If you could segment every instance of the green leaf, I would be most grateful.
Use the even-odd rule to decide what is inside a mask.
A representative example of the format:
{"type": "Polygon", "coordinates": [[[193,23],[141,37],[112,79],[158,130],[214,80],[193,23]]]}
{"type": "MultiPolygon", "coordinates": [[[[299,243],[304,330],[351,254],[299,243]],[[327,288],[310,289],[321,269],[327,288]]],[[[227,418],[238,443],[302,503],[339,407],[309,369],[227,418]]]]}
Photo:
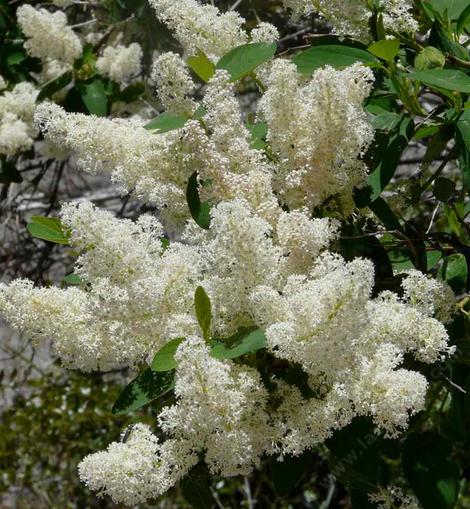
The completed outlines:
{"type": "Polygon", "coordinates": [[[415,71],[406,76],[413,80],[420,81],[431,88],[435,88],[455,91],[467,93],[470,93],[470,77],[460,70],[444,69],[431,69],[433,70],[415,71]]]}
{"type": "Polygon", "coordinates": [[[408,145],[413,133],[413,122],[410,117],[402,116],[398,125],[396,126],[391,134],[384,132],[377,133],[375,140],[375,150],[368,155],[370,159],[369,164],[374,170],[368,175],[365,186],[355,192],[355,200],[358,207],[361,208],[376,200],[391,180],[394,174],[402,153],[408,145]]]}
{"type": "Polygon", "coordinates": [[[458,146],[460,150],[459,159],[459,165],[462,175],[464,187],[470,192],[470,109],[465,109],[457,122],[457,134],[456,138],[458,146]]]}
{"type": "Polygon", "coordinates": [[[395,215],[386,201],[381,197],[379,197],[371,203],[369,207],[388,230],[401,230],[401,225],[399,221],[395,215]]]}
{"type": "MultiPolygon", "coordinates": [[[[450,54],[464,60],[468,60],[469,54],[469,50],[454,40],[454,35],[444,28],[441,23],[436,20],[433,24],[429,38],[429,44],[438,48],[446,54],[450,54]]],[[[456,61],[455,65],[460,66],[456,61]]]]}
{"type": "Polygon", "coordinates": [[[365,50],[358,48],[340,45],[320,45],[308,49],[296,55],[292,60],[296,65],[299,73],[304,74],[311,74],[316,70],[329,64],[335,68],[343,68],[351,65],[357,62],[361,62],[366,65],[376,66],[380,63],[372,54],[365,50]]]}
{"type": "Polygon", "coordinates": [[[152,130],[158,130],[158,133],[162,133],[177,129],[179,129],[183,127],[188,119],[182,115],[174,115],[164,112],[155,118],[145,125],[145,129],[152,130]]]}
{"type": "Polygon", "coordinates": [[[203,51],[199,50],[197,56],[190,56],[187,60],[187,64],[194,72],[200,79],[207,83],[212,77],[215,73],[215,67],[213,63],[207,56],[203,51]]]}
{"type": "Polygon", "coordinates": [[[197,172],[194,172],[188,180],[188,183],[186,191],[186,198],[191,215],[197,224],[204,229],[209,229],[210,225],[210,218],[211,202],[201,202],[199,195],[198,188],[197,172]]]}
{"type": "Polygon", "coordinates": [[[445,203],[442,209],[445,217],[447,221],[449,231],[459,238],[463,238],[465,234],[461,221],[459,219],[457,207],[458,204],[455,204],[455,207],[452,207],[445,203]]]}
{"type": "Polygon", "coordinates": [[[251,135],[251,148],[254,149],[263,150],[267,145],[265,140],[268,131],[268,127],[267,123],[260,122],[254,124],[248,122],[247,127],[251,135]]]}
{"type": "Polygon", "coordinates": [[[266,62],[272,59],[276,51],[277,47],[276,43],[249,43],[236,47],[223,56],[218,62],[216,66],[217,69],[224,69],[230,73],[231,81],[235,81],[247,75],[257,67],[266,62]]]}
{"type": "Polygon", "coordinates": [[[459,253],[448,256],[444,259],[444,262],[439,272],[439,277],[445,280],[454,291],[454,292],[458,294],[465,290],[467,285],[468,273],[467,261],[464,255],[459,253]]]}
{"type": "Polygon", "coordinates": [[[451,180],[444,177],[438,177],[434,182],[433,189],[433,193],[436,198],[440,201],[445,202],[451,197],[455,190],[455,183],[451,180]]]}
{"type": "Polygon", "coordinates": [[[442,253],[437,250],[433,250],[435,251],[426,251],[427,261],[427,266],[428,270],[430,270],[435,267],[442,257],[442,253]]]}
{"type": "Polygon", "coordinates": [[[444,54],[436,48],[431,46],[428,46],[423,49],[416,57],[414,61],[415,70],[420,71],[437,68],[443,68],[445,64],[446,59],[444,54]]]}
{"type": "Polygon", "coordinates": [[[243,329],[227,341],[231,344],[229,348],[222,342],[217,343],[212,347],[211,354],[214,357],[218,359],[233,359],[252,352],[265,348],[266,344],[266,337],[264,333],[261,329],[250,330],[243,329]]]}
{"type": "Polygon", "coordinates": [[[185,338],[175,338],[164,345],[156,354],[151,364],[151,369],[154,371],[168,371],[172,369],[176,368],[177,365],[174,356],[179,345],[183,342],[185,338]]]}
{"type": "Polygon", "coordinates": [[[458,498],[460,477],[458,467],[451,459],[452,449],[449,443],[436,433],[430,431],[411,434],[405,442],[403,449],[403,467],[406,478],[416,495],[423,509],[453,509],[458,498]]]}
{"type": "Polygon", "coordinates": [[[202,330],[204,339],[207,341],[210,339],[211,319],[211,305],[210,300],[208,296],[203,287],[198,286],[195,293],[195,298],[194,300],[196,317],[200,326],[202,330]]]}
{"type": "Polygon", "coordinates": [[[94,79],[91,83],[83,84],[80,86],[82,99],[89,113],[99,116],[106,116],[107,112],[107,97],[104,83],[99,79],[94,79]]]}
{"type": "Polygon", "coordinates": [[[453,125],[443,124],[445,125],[441,125],[437,133],[433,136],[429,142],[425,153],[422,159],[421,166],[421,170],[424,171],[428,169],[430,164],[445,150],[449,141],[454,135],[455,130],[453,125]]]}
{"type": "Polygon", "coordinates": [[[76,274],[72,273],[67,275],[63,278],[63,282],[69,285],[80,285],[84,284],[84,282],[82,278],[76,274]]]}
{"type": "Polygon", "coordinates": [[[57,232],[62,233],[64,232],[64,228],[60,220],[60,219],[54,217],[36,216],[32,216],[31,218],[31,222],[43,225],[57,232]]]}
{"type": "Polygon", "coordinates": [[[470,151],[470,109],[465,109],[460,116],[457,122],[457,129],[459,130],[462,137],[462,140],[465,144],[468,150],[470,151]]]}
{"type": "Polygon", "coordinates": [[[413,137],[414,140],[420,140],[434,135],[438,133],[439,129],[439,125],[432,125],[434,124],[427,125],[425,124],[416,131],[413,137]]]}
{"type": "Polygon", "coordinates": [[[61,75],[49,81],[42,85],[41,90],[37,98],[37,101],[42,101],[43,99],[51,97],[55,93],[61,90],[69,84],[73,79],[73,75],[72,71],[67,71],[61,75]]]}
{"type": "MultiPolygon", "coordinates": [[[[454,441],[465,442],[468,438],[468,408],[470,389],[469,384],[470,380],[468,367],[462,364],[457,364],[454,356],[454,361],[450,366],[450,381],[449,393],[451,400],[440,421],[439,431],[443,434],[444,438],[454,441]],[[461,392],[463,387],[465,393],[461,392]]],[[[454,336],[453,332],[457,326],[461,334],[467,339],[468,331],[465,322],[462,323],[463,316],[457,315],[450,326],[452,343],[461,339],[454,336]]],[[[465,341],[464,345],[458,345],[456,355],[458,355],[458,362],[462,362],[466,363],[466,355],[469,349],[465,349],[465,341]]]]}
{"type": "Polygon", "coordinates": [[[369,45],[368,51],[377,57],[390,62],[394,60],[397,55],[400,48],[400,41],[397,39],[384,39],[373,43],[370,47],[369,45]]]}
{"type": "Polygon", "coordinates": [[[61,233],[59,233],[44,226],[36,223],[30,223],[26,225],[30,234],[34,237],[47,241],[54,243],[66,245],[70,244],[69,243],[69,239],[61,233]]]}
{"type": "Polygon", "coordinates": [[[200,120],[207,114],[207,110],[201,105],[199,105],[192,117],[195,120],[200,120]]]}
{"type": "Polygon", "coordinates": [[[128,384],[116,401],[112,409],[112,413],[116,415],[127,414],[139,409],[158,398],[166,394],[172,390],[174,386],[175,371],[159,372],[152,371],[149,367],[128,384]]]}
{"type": "Polygon", "coordinates": [[[27,228],[32,236],[43,240],[59,244],[69,245],[69,237],[64,230],[62,225],[59,219],[50,217],[33,216],[30,223],[27,224],[27,228]]]}
{"type": "Polygon", "coordinates": [[[462,12],[459,17],[457,22],[456,31],[459,36],[464,30],[467,25],[470,25],[470,3],[462,12]]]}
{"type": "Polygon", "coordinates": [[[168,238],[164,237],[160,237],[160,241],[162,246],[162,252],[163,252],[170,246],[170,242],[168,238]]]}
{"type": "Polygon", "coordinates": [[[374,115],[372,118],[372,125],[375,129],[379,130],[390,131],[396,127],[401,122],[403,118],[403,114],[399,114],[391,112],[386,112],[378,115],[374,115]]]}
{"type": "Polygon", "coordinates": [[[22,51],[18,51],[14,53],[12,53],[6,58],[6,62],[8,66],[13,66],[18,64],[24,61],[27,57],[27,55],[22,51]]]}
{"type": "Polygon", "coordinates": [[[145,84],[142,82],[137,82],[129,85],[122,90],[119,95],[117,99],[126,103],[130,103],[138,99],[145,91],[145,84]]]}
{"type": "Polygon", "coordinates": [[[443,17],[447,11],[447,19],[451,20],[455,20],[459,18],[462,13],[468,5],[468,0],[427,0],[425,2],[430,4],[434,11],[438,13],[443,17]]]}
{"type": "Polygon", "coordinates": [[[387,280],[393,277],[393,271],[392,266],[385,250],[376,236],[369,235],[365,235],[366,232],[361,228],[359,224],[349,223],[351,224],[343,224],[341,231],[340,244],[341,253],[346,260],[350,261],[358,257],[368,258],[373,261],[376,281],[383,280],[387,280]]]}

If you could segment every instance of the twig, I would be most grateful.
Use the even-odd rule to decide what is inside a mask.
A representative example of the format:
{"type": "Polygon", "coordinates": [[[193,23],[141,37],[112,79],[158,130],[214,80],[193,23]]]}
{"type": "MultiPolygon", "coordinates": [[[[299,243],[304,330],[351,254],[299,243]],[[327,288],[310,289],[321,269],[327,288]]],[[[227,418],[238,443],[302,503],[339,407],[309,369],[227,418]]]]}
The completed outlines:
{"type": "Polygon", "coordinates": [[[326,498],[322,503],[320,507],[320,509],[328,509],[332,501],[336,486],[336,481],[334,477],[330,475],[330,483],[328,491],[326,498]]]}
{"type": "Polygon", "coordinates": [[[247,499],[248,507],[249,509],[253,509],[255,507],[256,503],[252,496],[249,481],[247,477],[244,477],[244,489],[247,499]]]}
{"type": "Polygon", "coordinates": [[[234,10],[241,4],[243,0],[236,0],[234,4],[229,8],[230,11],[234,10]]]}
{"type": "Polygon", "coordinates": [[[435,208],[432,215],[430,223],[426,231],[426,234],[430,233],[431,230],[437,213],[440,207],[440,203],[438,203],[435,208]]]}
{"type": "Polygon", "coordinates": [[[446,167],[453,157],[456,149],[455,145],[444,158],[444,159],[440,165],[437,169],[428,179],[422,186],[421,189],[421,193],[423,193],[427,188],[446,167]]]}
{"type": "Polygon", "coordinates": [[[470,62],[468,61],[463,60],[455,56],[456,55],[447,54],[446,57],[451,63],[455,63],[462,67],[464,67],[468,69],[470,69],[470,62]]]}
{"type": "Polygon", "coordinates": [[[447,377],[444,378],[454,387],[464,394],[466,394],[466,393],[465,389],[464,389],[460,386],[456,384],[450,379],[447,377]]]}

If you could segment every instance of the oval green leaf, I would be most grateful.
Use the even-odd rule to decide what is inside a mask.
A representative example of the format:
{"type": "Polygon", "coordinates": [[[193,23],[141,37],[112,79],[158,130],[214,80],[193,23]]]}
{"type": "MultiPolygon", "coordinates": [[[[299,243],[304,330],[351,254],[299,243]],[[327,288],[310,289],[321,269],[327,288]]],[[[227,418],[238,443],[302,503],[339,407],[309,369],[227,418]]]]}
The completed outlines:
{"type": "Polygon", "coordinates": [[[185,338],[175,338],[164,345],[156,354],[151,364],[151,369],[154,371],[162,372],[170,370],[176,368],[177,365],[174,356],[179,345],[183,342],[185,338]]]}
{"type": "Polygon", "coordinates": [[[268,131],[268,127],[267,123],[263,122],[253,123],[247,123],[247,129],[249,130],[251,137],[251,148],[254,149],[263,150],[266,146],[266,136],[268,131]]]}
{"type": "Polygon", "coordinates": [[[207,56],[203,51],[198,51],[198,54],[194,56],[190,56],[187,60],[187,64],[190,69],[203,81],[207,83],[214,74],[215,72],[215,67],[213,63],[207,56]]]}
{"type": "Polygon", "coordinates": [[[454,20],[458,19],[468,5],[468,0],[427,0],[425,3],[429,4],[435,12],[439,14],[444,18],[444,14],[447,14],[447,20],[454,20]]]}
{"type": "Polygon", "coordinates": [[[375,66],[380,65],[376,57],[367,51],[362,49],[348,46],[338,45],[322,45],[313,47],[296,55],[292,60],[296,65],[299,73],[304,74],[311,74],[316,70],[327,65],[337,68],[342,68],[347,67],[357,62],[361,62],[366,65],[375,66]]]}
{"type": "Polygon", "coordinates": [[[72,71],[67,71],[56,78],[55,78],[47,82],[42,86],[39,94],[36,101],[42,101],[42,100],[52,96],[55,93],[61,90],[70,83],[73,79],[73,75],[72,71]]]}
{"type": "Polygon", "coordinates": [[[198,286],[195,292],[195,296],[194,300],[195,310],[196,317],[200,326],[202,330],[204,339],[208,341],[210,337],[211,319],[211,305],[210,300],[208,296],[203,287],[198,286]]]}
{"type": "Polygon", "coordinates": [[[148,123],[144,127],[149,130],[156,130],[160,133],[168,132],[169,131],[179,129],[183,127],[188,119],[182,115],[173,115],[166,113],[161,113],[160,115],[153,119],[148,123]]]}
{"type": "Polygon", "coordinates": [[[275,54],[277,47],[276,43],[250,43],[236,47],[223,56],[216,65],[216,69],[222,69],[227,70],[231,77],[231,81],[235,81],[247,75],[257,67],[271,59],[275,54]]]}
{"type": "Polygon", "coordinates": [[[438,200],[442,202],[446,202],[452,195],[455,190],[456,185],[453,181],[447,178],[443,177],[439,177],[434,181],[433,190],[433,194],[438,200]]]}
{"type": "Polygon", "coordinates": [[[118,99],[126,103],[130,103],[138,99],[145,91],[145,84],[142,82],[137,82],[129,85],[122,90],[119,94],[118,99]]]}
{"type": "Polygon", "coordinates": [[[63,278],[63,282],[67,284],[68,285],[75,286],[84,284],[84,280],[79,276],[76,274],[72,273],[67,275],[63,278]]]}
{"type": "Polygon", "coordinates": [[[394,60],[398,53],[400,46],[400,41],[397,39],[386,39],[375,42],[367,50],[375,56],[389,62],[394,60]]]}
{"type": "Polygon", "coordinates": [[[228,348],[225,343],[219,342],[212,347],[211,354],[214,357],[218,359],[233,359],[252,352],[265,348],[266,344],[266,337],[263,331],[260,329],[250,330],[252,329],[243,329],[226,341],[231,345],[228,348]]]}
{"type": "Polygon", "coordinates": [[[458,253],[446,257],[442,266],[439,272],[439,276],[446,281],[457,294],[462,292],[467,287],[468,269],[466,258],[463,254],[458,253]]]}
{"type": "Polygon", "coordinates": [[[86,84],[81,87],[81,97],[89,113],[99,116],[106,116],[107,112],[107,97],[104,83],[99,79],[95,79],[90,83],[86,84]]]}
{"type": "Polygon", "coordinates": [[[415,81],[419,81],[431,88],[443,89],[448,90],[466,93],[470,93],[470,77],[462,71],[450,69],[429,69],[431,70],[416,71],[408,75],[409,78],[415,81]]]}
{"type": "Polygon", "coordinates": [[[194,172],[188,180],[186,192],[186,198],[191,215],[195,222],[203,229],[209,229],[210,225],[210,218],[211,202],[201,202],[199,195],[198,188],[197,172],[194,172]]]}
{"type": "Polygon", "coordinates": [[[69,237],[65,231],[59,219],[51,217],[33,216],[30,223],[27,224],[27,228],[31,235],[42,240],[65,245],[69,245],[69,237]]]}
{"type": "Polygon", "coordinates": [[[116,401],[112,408],[112,414],[119,415],[130,413],[146,405],[156,399],[170,392],[174,388],[175,371],[159,372],[153,371],[149,367],[128,384],[116,401]]]}

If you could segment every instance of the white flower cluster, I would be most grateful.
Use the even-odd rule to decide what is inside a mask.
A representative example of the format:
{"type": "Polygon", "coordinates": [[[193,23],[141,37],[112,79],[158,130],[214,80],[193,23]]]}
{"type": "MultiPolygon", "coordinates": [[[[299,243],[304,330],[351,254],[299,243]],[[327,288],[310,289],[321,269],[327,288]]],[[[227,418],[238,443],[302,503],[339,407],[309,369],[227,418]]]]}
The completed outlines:
{"type": "Polygon", "coordinates": [[[199,50],[204,51],[209,57],[216,59],[226,53],[234,47],[248,42],[246,34],[242,28],[244,20],[235,10],[222,14],[217,8],[211,5],[202,5],[196,0],[180,0],[176,2],[172,0],[149,0],[150,5],[154,8],[157,18],[167,25],[187,53],[195,54],[199,50]]]}
{"type": "Polygon", "coordinates": [[[17,19],[24,34],[28,39],[25,43],[25,48],[31,56],[39,58],[44,61],[51,60],[57,60],[65,63],[72,64],[74,60],[80,56],[82,52],[82,44],[79,37],[71,28],[67,26],[67,16],[61,11],[57,11],[52,13],[42,8],[35,8],[30,5],[26,4],[19,7],[17,11],[17,19]]]}
{"type": "MultiPolygon", "coordinates": [[[[371,71],[358,64],[339,72],[328,67],[316,72],[309,83],[301,87],[295,65],[281,59],[273,64],[269,88],[260,101],[259,113],[268,122],[268,138],[277,160],[270,163],[262,151],[251,148],[250,134],[244,124],[234,90],[226,71],[217,71],[208,86],[202,103],[207,112],[204,118],[204,128],[196,121],[189,121],[182,130],[155,135],[138,125],[135,120],[106,120],[78,114],[67,114],[57,106],[44,104],[37,108],[36,118],[46,137],[55,143],[62,143],[77,154],[79,166],[88,171],[110,171],[123,190],[134,190],[140,198],[155,203],[167,217],[171,213],[176,224],[187,216],[185,193],[188,178],[197,169],[202,179],[211,181],[212,185],[202,190],[205,197],[218,201],[226,199],[245,198],[250,206],[271,223],[275,222],[279,210],[276,196],[291,209],[316,206],[328,197],[336,195],[346,214],[353,207],[351,188],[364,182],[366,172],[360,156],[372,140],[373,132],[361,103],[369,92],[372,79],[371,71]]],[[[195,106],[188,94],[192,84],[177,56],[167,54],[157,59],[155,78],[161,84],[160,96],[172,112],[194,110],[195,106]],[[161,70],[163,63],[167,63],[176,81],[176,94],[170,97],[170,72],[161,70]]]]}
{"type": "Polygon", "coordinates": [[[411,495],[405,494],[401,488],[391,485],[386,488],[382,488],[379,492],[369,495],[370,502],[378,503],[378,509],[393,509],[397,507],[401,509],[420,509],[419,503],[415,496],[411,495]]]}
{"type": "Polygon", "coordinates": [[[158,440],[147,425],[135,424],[132,429],[126,442],[117,442],[110,444],[107,450],[86,456],[79,466],[80,477],[91,489],[97,491],[99,496],[110,495],[116,503],[131,505],[144,502],[164,492],[185,474],[189,468],[197,462],[197,457],[188,450],[179,450],[177,444],[170,440],[162,444],[158,440]]]}
{"type": "Polygon", "coordinates": [[[202,5],[196,0],[180,0],[176,2],[172,0],[149,0],[150,5],[154,8],[157,18],[162,22],[166,24],[187,54],[196,54],[200,51],[204,52],[209,58],[215,62],[226,53],[235,47],[250,42],[261,42],[270,43],[279,40],[279,32],[271,23],[261,22],[252,30],[250,36],[242,27],[245,21],[235,10],[230,10],[222,14],[214,5],[202,5]]]}
{"type": "Polygon", "coordinates": [[[265,22],[261,22],[250,32],[251,42],[254,43],[273,43],[279,41],[280,35],[278,29],[273,25],[269,23],[265,22]]]}
{"type": "Polygon", "coordinates": [[[270,440],[268,418],[265,408],[267,401],[267,392],[262,385],[259,374],[254,368],[246,368],[227,362],[219,361],[210,357],[208,347],[201,338],[189,337],[178,349],[176,356],[178,367],[175,390],[177,403],[164,409],[160,414],[158,420],[159,427],[169,438],[161,445],[146,426],[138,425],[134,427],[127,442],[110,444],[108,450],[87,456],[80,465],[80,477],[93,489],[111,496],[116,503],[135,504],[160,495],[182,477],[198,462],[199,454],[203,454],[206,462],[212,472],[225,476],[231,476],[250,473],[259,463],[260,456],[269,445],[270,440]]]}
{"type": "Polygon", "coordinates": [[[33,117],[36,105],[36,99],[38,92],[35,86],[27,82],[20,82],[10,91],[4,91],[0,96],[0,154],[8,156],[12,156],[20,151],[29,149],[32,145],[37,132],[33,122],[33,117]]]}
{"type": "MultiPolygon", "coordinates": [[[[139,120],[106,119],[80,114],[67,114],[62,108],[50,103],[42,103],[37,108],[35,118],[46,138],[57,145],[61,144],[76,154],[79,167],[88,172],[110,172],[115,182],[125,191],[134,191],[138,197],[154,204],[161,210],[166,227],[170,228],[170,223],[177,224],[189,216],[185,196],[188,178],[197,169],[202,179],[212,179],[213,185],[204,189],[205,197],[219,200],[245,197],[252,208],[270,220],[274,219],[278,211],[277,201],[271,189],[271,172],[262,152],[250,148],[250,134],[243,124],[240,109],[227,73],[219,70],[208,85],[203,103],[208,112],[204,119],[208,133],[198,121],[188,121],[184,128],[157,135],[143,128],[139,120]]],[[[179,99],[174,99],[181,106],[193,107],[183,96],[179,99]]]]}
{"type": "Polygon", "coordinates": [[[191,116],[194,112],[195,108],[195,103],[191,96],[195,90],[195,86],[191,78],[183,60],[176,54],[172,52],[166,52],[155,59],[153,66],[152,78],[156,85],[158,98],[159,98],[166,112],[174,114],[179,114],[191,116]]]}
{"type": "MultiPolygon", "coordinates": [[[[370,31],[369,24],[372,14],[366,0],[283,0],[284,7],[292,12],[293,17],[296,18],[316,12],[326,20],[332,24],[335,32],[340,35],[348,35],[355,38],[365,40],[370,39],[370,31]]],[[[409,0],[379,0],[378,4],[379,10],[383,17],[384,26],[387,31],[402,32],[417,31],[418,23],[413,17],[412,9],[414,4],[409,0]]]]}
{"type": "MultiPolygon", "coordinates": [[[[55,145],[62,145],[76,155],[78,166],[89,173],[109,172],[115,182],[123,192],[134,190],[138,197],[154,204],[160,209],[166,218],[166,210],[169,216],[166,226],[172,221],[178,222],[188,217],[188,213],[185,195],[187,181],[193,170],[191,164],[193,158],[189,152],[190,146],[185,135],[178,131],[156,135],[144,128],[142,121],[136,118],[126,120],[101,118],[80,114],[67,114],[60,106],[45,102],[38,105],[35,115],[35,119],[48,140],[55,145]]],[[[203,131],[197,122],[193,122],[184,130],[189,133],[203,131]]]]}
{"type": "MultiPolygon", "coordinates": [[[[376,305],[381,305],[382,297],[370,299],[373,274],[371,264],[363,259],[347,263],[337,256],[325,255],[315,262],[309,276],[291,276],[281,284],[282,276],[276,277],[276,260],[280,254],[265,236],[268,225],[248,214],[243,217],[238,203],[219,206],[215,218],[215,239],[209,248],[219,268],[209,270],[205,282],[214,304],[215,330],[231,314],[243,311],[246,321],[251,313],[258,315],[252,322],[267,326],[268,347],[275,357],[300,363],[310,376],[311,388],[318,392],[318,397],[306,399],[297,387],[276,379],[275,399],[280,403],[272,407],[257,370],[229,361],[221,361],[211,358],[208,347],[202,339],[190,336],[178,347],[175,395],[178,402],[163,409],[158,418],[158,426],[169,438],[164,444],[172,451],[162,462],[156,450],[154,469],[146,467],[140,479],[142,457],[129,452],[125,461],[135,461],[135,468],[127,462],[125,470],[135,472],[140,485],[149,487],[151,498],[159,495],[190,469],[197,461],[194,455],[202,454],[212,472],[225,476],[247,474],[257,465],[264,454],[298,454],[331,436],[334,430],[346,426],[356,415],[370,415],[387,436],[396,436],[399,429],[406,428],[409,416],[423,408],[427,382],[421,374],[400,368],[404,352],[413,350],[413,338],[409,336],[407,346],[389,330],[388,336],[376,335],[376,320],[368,327],[376,305]],[[243,285],[248,289],[260,281],[266,283],[248,292],[251,305],[242,311],[242,305],[228,300],[232,292],[243,285]],[[223,272],[224,294],[213,285],[216,271],[223,272]],[[261,242],[256,252],[242,252],[242,246],[257,245],[261,242]],[[229,277],[238,280],[238,285],[225,284],[229,277]],[[269,270],[259,273],[264,264],[269,264],[269,270]],[[231,311],[225,316],[225,302],[231,311]]],[[[81,468],[81,476],[92,488],[111,495],[116,502],[129,501],[125,483],[114,482],[124,476],[117,463],[126,445],[112,444],[107,452],[101,452],[86,458],[81,468]]],[[[432,330],[426,327],[426,340],[433,344],[435,357],[447,353],[446,334],[439,322],[432,318],[432,330]]],[[[406,321],[407,304],[403,301],[401,320],[406,321]]],[[[139,488],[131,503],[142,501],[139,488]]]]}
{"type": "Polygon", "coordinates": [[[116,46],[107,46],[104,50],[101,56],[97,59],[96,66],[97,70],[103,75],[107,76],[117,83],[126,83],[132,78],[140,74],[141,70],[142,49],[138,43],[133,43],[126,47],[120,44],[116,46]]]}
{"type": "Polygon", "coordinates": [[[454,294],[449,286],[441,281],[425,275],[419,271],[415,270],[408,270],[403,273],[406,276],[402,283],[406,298],[409,303],[417,308],[424,314],[428,316],[434,316],[441,321],[445,323],[450,321],[455,305],[454,294]]]}
{"type": "Polygon", "coordinates": [[[353,187],[362,183],[366,175],[366,168],[359,158],[372,141],[374,132],[362,107],[363,100],[368,96],[373,80],[372,71],[357,63],[343,70],[336,70],[328,66],[315,72],[310,81],[304,85],[300,85],[300,79],[294,64],[286,60],[278,59],[272,66],[268,89],[260,102],[259,111],[268,124],[268,140],[278,160],[274,188],[291,209],[318,206],[326,198],[336,194],[340,196],[345,212],[352,207],[351,192],[353,187]]]}
{"type": "Polygon", "coordinates": [[[52,337],[56,351],[66,365],[87,371],[97,369],[107,370],[122,365],[133,365],[143,360],[170,338],[185,335],[196,330],[192,309],[194,290],[202,268],[194,248],[180,244],[173,245],[163,253],[160,238],[162,234],[161,225],[152,217],[143,214],[136,224],[128,220],[117,220],[108,212],[96,209],[89,203],[65,205],[62,211],[62,219],[65,226],[71,229],[71,244],[85,253],[77,259],[76,272],[90,287],[59,289],[34,288],[30,281],[18,280],[7,286],[2,285],[0,292],[0,309],[8,322],[38,340],[52,337]]]}
{"type": "Polygon", "coordinates": [[[190,337],[179,346],[175,358],[178,364],[175,391],[177,403],[162,410],[158,418],[158,424],[165,433],[195,453],[204,452],[206,462],[212,472],[227,476],[247,474],[259,463],[259,459],[269,442],[267,415],[265,411],[268,394],[261,382],[261,377],[256,369],[237,365],[232,362],[216,360],[209,355],[209,348],[202,338],[190,337]]]}
{"type": "MultiPolygon", "coordinates": [[[[258,463],[262,454],[299,454],[331,435],[333,431],[348,424],[355,416],[368,415],[387,436],[394,436],[407,425],[409,416],[423,408],[427,382],[421,374],[401,368],[404,353],[410,352],[423,362],[435,362],[452,352],[444,326],[432,316],[439,302],[429,298],[423,308],[423,290],[419,290],[420,299],[406,290],[402,299],[387,291],[372,299],[373,269],[371,262],[360,258],[347,263],[338,255],[320,253],[337,233],[335,221],[309,219],[305,213],[280,213],[276,228],[250,210],[246,201],[224,201],[213,210],[211,228],[193,246],[174,242],[163,253],[160,243],[161,225],[149,216],[142,216],[137,223],[118,219],[85,203],[65,206],[61,215],[65,226],[71,230],[71,244],[83,252],[77,262],[76,273],[88,284],[87,288],[37,289],[23,280],[0,288],[0,310],[9,322],[37,339],[52,337],[57,351],[66,364],[86,370],[136,363],[151,356],[165,342],[176,337],[187,337],[177,351],[176,405],[161,411],[159,425],[168,434],[170,445],[187,459],[187,465],[169,454],[165,464],[156,459],[148,475],[169,477],[160,483],[162,491],[175,482],[175,464],[181,477],[194,462],[192,452],[201,451],[212,470],[227,475],[246,473],[258,463]],[[296,387],[276,380],[279,406],[271,408],[257,371],[230,361],[218,361],[210,357],[206,343],[194,336],[198,332],[193,307],[193,292],[200,283],[207,289],[213,306],[213,335],[220,338],[233,334],[239,327],[261,326],[266,332],[268,351],[276,358],[299,364],[309,377],[311,387],[318,395],[307,400],[296,387]],[[304,233],[305,251],[299,252],[296,239],[304,233]]],[[[126,500],[114,480],[123,474],[116,468],[107,483],[106,457],[113,464],[121,453],[134,461],[121,444],[96,457],[97,465],[89,457],[82,475],[93,488],[99,486],[118,500],[126,500]]],[[[136,471],[140,471],[142,457],[137,455],[136,471]]],[[[134,502],[140,500],[138,488],[134,502]]]]}

